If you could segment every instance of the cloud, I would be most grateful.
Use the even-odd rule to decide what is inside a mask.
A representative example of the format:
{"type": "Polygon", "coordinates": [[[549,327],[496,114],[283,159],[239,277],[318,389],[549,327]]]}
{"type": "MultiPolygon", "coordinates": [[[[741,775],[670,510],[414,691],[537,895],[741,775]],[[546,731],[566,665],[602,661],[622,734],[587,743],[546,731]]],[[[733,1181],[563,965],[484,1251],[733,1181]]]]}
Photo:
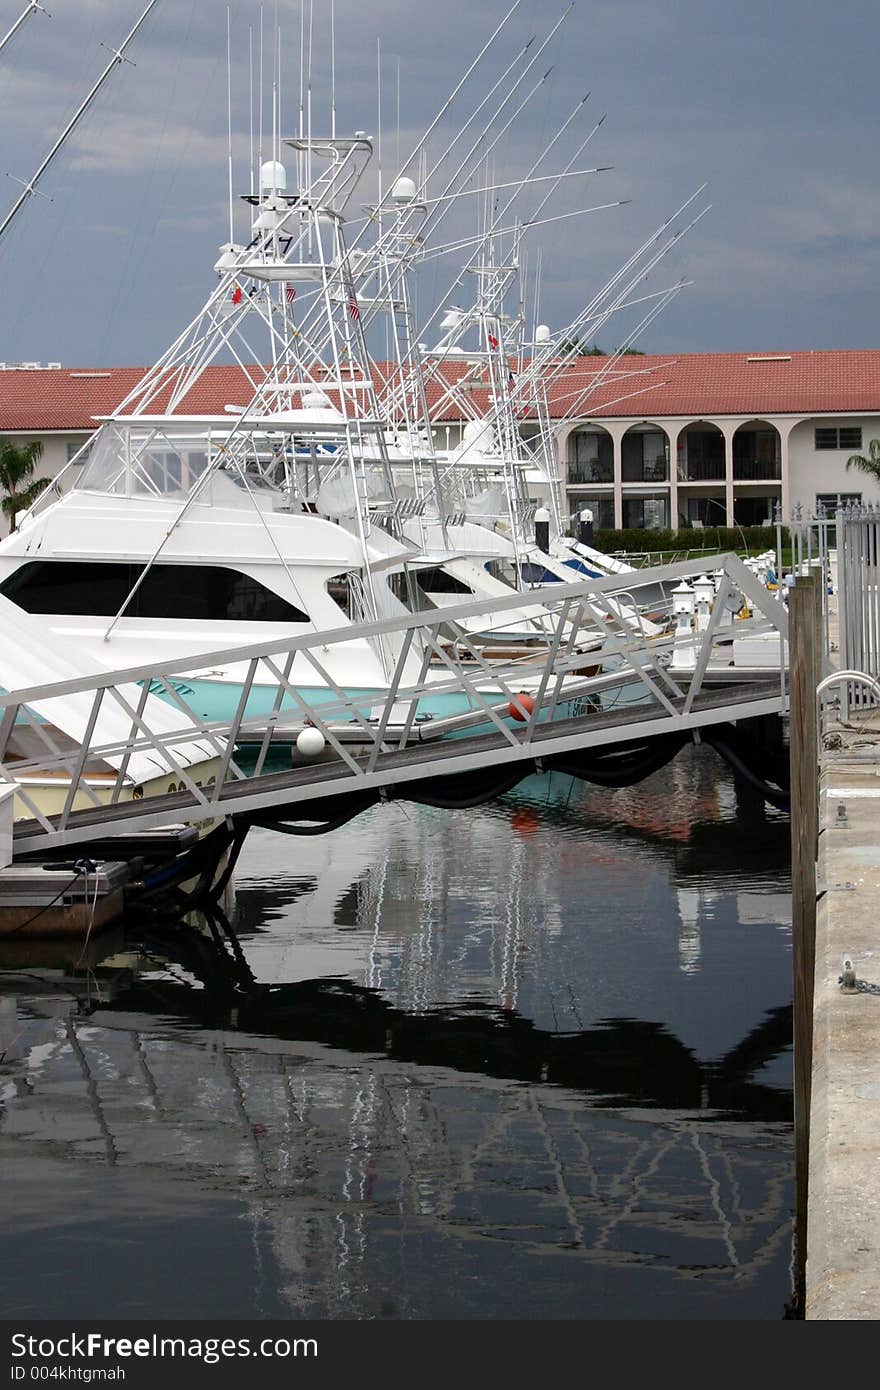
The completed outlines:
{"type": "MultiPolygon", "coordinates": [[[[593,95],[553,151],[563,165],[601,112],[609,118],[583,156],[586,163],[614,164],[614,172],[561,185],[544,215],[620,198],[632,198],[631,206],[553,224],[526,236],[530,266],[543,246],[542,319],[565,323],[638,242],[707,177],[714,208],[658,273],[658,285],[683,274],[697,281],[652,328],[647,346],[673,351],[692,346],[818,346],[830,336],[860,344],[875,330],[880,302],[876,271],[880,194],[871,185],[876,125],[873,62],[880,22],[871,0],[847,0],[830,26],[821,12],[791,0],[743,0],[734,8],[725,0],[595,0],[576,6],[520,91],[551,66],[554,70],[475,180],[513,178],[530,164],[589,88],[593,95]]],[[[198,0],[161,0],[131,47],[131,63],[117,67],[42,184],[54,202],[32,199],[0,247],[4,286],[4,356],[141,362],[162,349],[209,288],[217,244],[225,239],[226,132],[225,5],[198,0]],[[176,288],[157,297],[155,284],[176,288]]],[[[381,36],[384,177],[395,166],[399,72],[402,153],[413,147],[507,7],[507,0],[479,6],[459,0],[336,0],[338,129],[377,132],[376,39],[381,36]]],[[[32,172],[139,12],[144,0],[67,0],[25,24],[3,55],[0,80],[6,151],[1,169],[24,179],[32,172]]],[[[525,0],[428,143],[431,163],[533,33],[532,57],[563,9],[565,0],[525,0]]],[[[259,1],[234,0],[232,11],[234,157],[237,188],[250,182],[249,53],[259,59],[259,1]]],[[[281,0],[283,126],[289,131],[298,123],[300,0],[281,0]]],[[[315,5],[312,114],[316,130],[329,127],[328,5],[315,5]]],[[[456,267],[452,256],[425,268],[416,292],[424,313],[442,298],[456,267]]],[[[264,149],[268,152],[271,121],[272,3],[264,5],[264,149]]],[[[480,200],[474,197],[449,214],[437,233],[442,241],[474,230],[480,200]]],[[[375,165],[353,198],[352,215],[376,193],[375,165]]],[[[445,167],[454,167],[467,145],[462,141],[445,167]]],[[[541,194],[521,200],[528,213],[541,194]]]]}

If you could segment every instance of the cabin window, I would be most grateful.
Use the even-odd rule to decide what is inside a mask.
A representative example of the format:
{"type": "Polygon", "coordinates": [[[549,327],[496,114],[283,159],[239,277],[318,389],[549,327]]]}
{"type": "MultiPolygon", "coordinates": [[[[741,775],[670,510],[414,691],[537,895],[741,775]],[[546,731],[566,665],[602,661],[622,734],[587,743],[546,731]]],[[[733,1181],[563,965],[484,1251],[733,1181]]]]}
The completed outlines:
{"type": "MultiPolygon", "coordinates": [[[[152,567],[126,610],[125,616],[147,618],[221,620],[285,623],[308,623],[308,615],[246,574],[217,565],[156,564],[152,567]]],[[[27,612],[71,616],[115,617],[144,568],[137,564],[105,562],[32,561],[24,564],[0,585],[2,594],[27,612]]]]}
{"type": "Polygon", "coordinates": [[[440,567],[417,569],[416,576],[419,587],[426,593],[444,593],[459,594],[471,596],[474,590],[456,577],[440,567]]]}

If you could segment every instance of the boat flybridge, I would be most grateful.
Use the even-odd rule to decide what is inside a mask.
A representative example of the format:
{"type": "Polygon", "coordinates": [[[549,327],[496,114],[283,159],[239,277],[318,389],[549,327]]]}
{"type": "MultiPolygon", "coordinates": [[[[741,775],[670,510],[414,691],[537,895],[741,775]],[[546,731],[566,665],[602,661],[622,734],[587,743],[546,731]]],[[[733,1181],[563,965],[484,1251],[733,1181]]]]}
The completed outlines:
{"type": "MultiPolygon", "coordinates": [[[[505,315],[503,299],[519,273],[518,235],[512,257],[499,254],[508,200],[463,268],[477,276],[476,307],[453,322],[436,354],[423,351],[415,329],[409,280],[441,212],[480,174],[488,134],[558,25],[519,73],[515,61],[494,87],[495,115],[478,106],[463,128],[479,135],[437,199],[428,196],[427,140],[435,121],[387,190],[366,206],[353,241],[347,237],[347,212],[373,155],[368,135],[336,136],[318,138],[305,131],[282,141],[273,102],[272,157],[258,164],[245,198],[248,240],[237,243],[231,193],[229,234],[214,268],[219,281],[197,314],[67,468],[75,484],[59,498],[48,489],[0,549],[0,592],[110,668],[193,655],[190,681],[208,718],[228,717],[242,694],[242,671],[234,661],[200,670],[199,655],[279,636],[352,629],[351,641],[336,644],[327,686],[316,685],[314,668],[293,668],[292,680],[310,702],[322,699],[333,686],[366,695],[386,690],[397,656],[388,638],[359,636],[356,626],[430,604],[443,608],[470,597],[483,607],[465,629],[451,620],[448,633],[489,646],[544,641],[552,598],[546,582],[576,578],[547,535],[528,534],[530,470],[544,469],[555,535],[562,533],[558,479],[553,477],[545,390],[564,360],[563,333],[602,323],[644,278],[651,239],[581,317],[525,355],[524,315],[505,315]],[[486,400],[462,409],[471,434],[446,452],[437,446],[437,407],[452,391],[466,403],[465,384],[444,382],[441,370],[471,328],[486,400]],[[205,367],[222,363],[235,367],[246,398],[219,408],[202,390],[205,367]],[[370,324],[386,319],[393,357],[382,372],[367,343],[370,324]],[[522,447],[520,425],[533,407],[539,413],[542,463],[522,447]],[[498,621],[491,605],[515,592],[523,601],[498,621]]],[[[609,630],[587,625],[571,634],[577,650],[599,651],[609,630]]],[[[248,697],[249,714],[269,695],[257,677],[248,697]]],[[[506,20],[467,71],[456,92],[469,80],[506,20]]],[[[644,620],[621,612],[621,627],[644,620]]]]}

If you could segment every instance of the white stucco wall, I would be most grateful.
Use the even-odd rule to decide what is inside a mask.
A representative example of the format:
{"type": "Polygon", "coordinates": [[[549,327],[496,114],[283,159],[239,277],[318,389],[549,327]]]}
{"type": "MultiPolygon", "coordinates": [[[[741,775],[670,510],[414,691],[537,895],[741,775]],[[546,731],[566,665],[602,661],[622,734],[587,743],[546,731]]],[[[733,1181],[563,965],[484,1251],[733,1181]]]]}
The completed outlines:
{"type": "Polygon", "coordinates": [[[845,461],[854,451],[867,454],[870,439],[880,439],[880,413],[874,416],[818,416],[803,420],[794,425],[789,436],[789,488],[792,506],[800,502],[805,509],[814,509],[817,493],[860,493],[865,503],[880,503],[880,483],[855,468],[847,470],[845,461]],[[815,450],[815,429],[834,425],[859,426],[862,430],[862,450],[815,450]]]}
{"type": "MultiPolygon", "coordinates": [[[[8,432],[5,436],[21,444],[39,440],[43,443],[43,453],[35,473],[36,477],[55,478],[65,466],[68,460],[68,445],[79,447],[89,437],[87,432],[48,434],[8,432]]],[[[4,515],[0,513],[0,536],[5,536],[9,529],[4,515]]]]}

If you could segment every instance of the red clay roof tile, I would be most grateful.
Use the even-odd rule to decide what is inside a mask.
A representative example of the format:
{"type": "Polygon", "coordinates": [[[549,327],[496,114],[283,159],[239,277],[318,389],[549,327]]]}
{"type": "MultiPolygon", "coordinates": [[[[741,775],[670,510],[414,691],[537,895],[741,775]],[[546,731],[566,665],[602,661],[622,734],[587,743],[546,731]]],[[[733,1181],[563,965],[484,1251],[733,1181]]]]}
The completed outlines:
{"type": "MultiPolygon", "coordinates": [[[[880,411],[880,349],[790,353],[713,353],[621,358],[598,388],[593,383],[608,363],[599,358],[579,358],[566,367],[549,392],[552,417],[648,419],[673,416],[695,418],[728,415],[851,414],[880,411]]],[[[110,414],[142,378],[144,369],[136,367],[0,370],[0,432],[87,431],[95,426],[95,417],[110,414]]],[[[240,367],[209,366],[179,408],[182,414],[223,414],[225,404],[247,404],[253,392],[240,367]]],[[[444,365],[445,378],[457,381],[468,369],[465,361],[444,365]]],[[[468,394],[480,410],[488,410],[488,393],[478,387],[468,394]]],[[[436,417],[439,423],[462,418],[459,410],[446,404],[436,417]]],[[[438,403],[442,387],[433,382],[428,393],[430,405],[438,403]]],[[[164,403],[160,398],[151,409],[160,413],[164,403]]]]}

